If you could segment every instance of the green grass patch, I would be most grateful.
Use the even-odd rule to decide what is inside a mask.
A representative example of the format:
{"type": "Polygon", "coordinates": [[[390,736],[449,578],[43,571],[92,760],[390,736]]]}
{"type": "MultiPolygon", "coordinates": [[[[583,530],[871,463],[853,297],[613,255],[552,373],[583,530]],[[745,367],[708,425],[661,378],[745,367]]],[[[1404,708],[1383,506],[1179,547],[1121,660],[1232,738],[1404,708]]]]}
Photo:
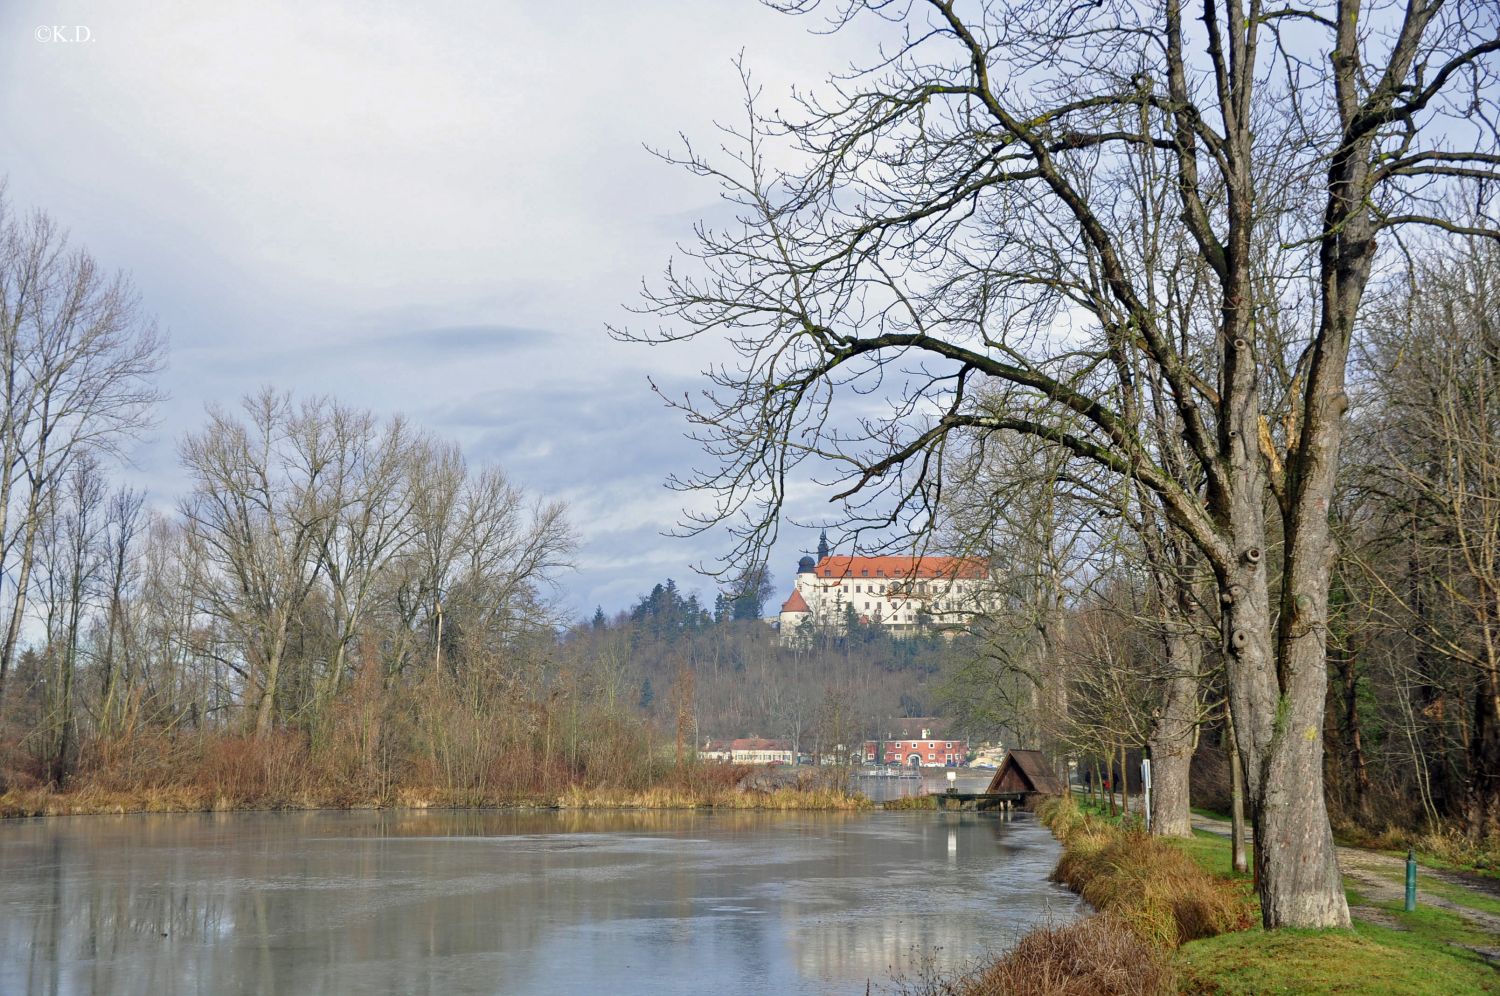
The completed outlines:
{"type": "MultiPolygon", "coordinates": [[[[1430,906],[1420,906],[1414,911],[1407,913],[1400,902],[1378,903],[1377,908],[1385,910],[1399,927],[1398,932],[1403,938],[1436,948],[1454,945],[1467,945],[1477,947],[1493,947],[1500,943],[1500,939],[1469,922],[1454,912],[1430,906]]],[[[1484,964],[1484,960],[1475,953],[1460,949],[1455,953],[1465,959],[1484,964]]],[[[1388,929],[1375,924],[1377,929],[1388,929]]]]}
{"type": "MultiPolygon", "coordinates": [[[[1202,830],[1194,830],[1192,838],[1173,838],[1172,842],[1181,848],[1205,870],[1213,874],[1248,880],[1252,877],[1247,873],[1233,873],[1231,859],[1231,842],[1228,837],[1202,830]]],[[[1246,862],[1253,862],[1253,849],[1246,846],[1246,862]]]]}
{"type": "Polygon", "coordinates": [[[1423,876],[1419,873],[1418,880],[1419,894],[1427,892],[1475,910],[1500,915],[1500,899],[1477,889],[1466,888],[1447,882],[1423,876]]]}
{"type": "Polygon", "coordinates": [[[1437,938],[1449,927],[1438,925],[1441,918],[1425,918],[1425,926],[1413,921],[1409,929],[1399,930],[1361,922],[1351,931],[1282,930],[1267,932],[1257,929],[1195,941],[1181,947],[1175,956],[1180,986],[1187,992],[1236,996],[1254,994],[1324,994],[1383,993],[1416,996],[1452,996],[1500,992],[1500,975],[1478,956],[1437,938]]]}

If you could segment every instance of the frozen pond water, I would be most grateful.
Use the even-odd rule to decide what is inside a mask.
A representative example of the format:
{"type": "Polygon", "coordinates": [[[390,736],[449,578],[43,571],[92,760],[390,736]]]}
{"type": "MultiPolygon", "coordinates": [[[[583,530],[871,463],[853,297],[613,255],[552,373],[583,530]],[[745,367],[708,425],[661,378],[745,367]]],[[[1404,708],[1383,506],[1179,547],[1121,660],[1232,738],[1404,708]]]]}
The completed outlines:
{"type": "Polygon", "coordinates": [[[868,980],[876,992],[916,953],[937,949],[940,964],[955,965],[1012,943],[1017,934],[1049,917],[1060,922],[1078,915],[1079,900],[1046,880],[1059,851],[1049,833],[1028,816],[931,812],[844,814],[450,811],[391,811],[91,817],[0,822],[0,994],[442,993],[864,993],[868,980]]]}

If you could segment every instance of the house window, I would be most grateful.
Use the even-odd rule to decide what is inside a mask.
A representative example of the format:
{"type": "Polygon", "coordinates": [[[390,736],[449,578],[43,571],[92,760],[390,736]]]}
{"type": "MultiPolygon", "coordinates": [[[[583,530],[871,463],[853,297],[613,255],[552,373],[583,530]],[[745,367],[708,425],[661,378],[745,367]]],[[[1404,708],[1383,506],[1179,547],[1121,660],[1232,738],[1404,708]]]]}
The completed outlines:
{"type": "Polygon", "coordinates": [[[861,570],[861,577],[869,577],[869,571],[867,568],[861,570]]]}
{"type": "Polygon", "coordinates": [[[931,753],[928,754],[928,759],[930,760],[934,760],[936,759],[935,754],[931,753]]]}
{"type": "Polygon", "coordinates": [[[945,744],[945,749],[951,750],[953,747],[953,743],[949,742],[945,744]]]}
{"type": "Polygon", "coordinates": [[[871,607],[871,603],[867,601],[864,603],[864,607],[867,611],[871,607]]]}

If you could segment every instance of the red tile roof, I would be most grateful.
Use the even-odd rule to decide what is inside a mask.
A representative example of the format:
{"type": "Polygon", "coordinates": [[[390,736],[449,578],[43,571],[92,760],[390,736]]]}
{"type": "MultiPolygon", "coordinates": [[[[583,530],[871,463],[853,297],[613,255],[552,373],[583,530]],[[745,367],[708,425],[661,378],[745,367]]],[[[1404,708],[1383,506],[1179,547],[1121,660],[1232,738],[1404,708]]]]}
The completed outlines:
{"type": "Polygon", "coordinates": [[[781,612],[804,613],[810,612],[809,607],[799,590],[793,590],[792,596],[782,605],[781,612]]]}
{"type": "Polygon", "coordinates": [[[790,742],[783,740],[778,740],[754,737],[732,739],[729,743],[730,750],[751,751],[757,750],[766,751],[790,751],[790,742]]]}
{"type": "Polygon", "coordinates": [[[919,557],[899,556],[882,556],[862,557],[841,555],[823,558],[814,568],[818,577],[952,578],[957,579],[982,579],[989,576],[988,565],[981,559],[938,556],[919,557]]]}

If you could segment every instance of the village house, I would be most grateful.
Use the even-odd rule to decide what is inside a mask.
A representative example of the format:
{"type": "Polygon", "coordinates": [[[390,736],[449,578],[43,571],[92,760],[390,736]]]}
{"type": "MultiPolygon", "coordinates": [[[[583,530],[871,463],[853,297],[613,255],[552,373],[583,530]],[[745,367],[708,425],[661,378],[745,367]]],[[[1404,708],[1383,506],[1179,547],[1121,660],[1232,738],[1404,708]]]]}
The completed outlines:
{"type": "Polygon", "coordinates": [[[750,737],[727,740],[706,740],[699,752],[700,759],[724,761],[739,764],[796,764],[796,754],[788,741],[750,737]]]}
{"type": "Polygon", "coordinates": [[[895,735],[877,740],[866,740],[863,753],[866,764],[899,764],[909,766],[960,766],[966,763],[968,748],[968,739],[944,735],[933,719],[926,718],[927,726],[909,726],[903,723],[899,729],[892,731],[895,735]]]}

